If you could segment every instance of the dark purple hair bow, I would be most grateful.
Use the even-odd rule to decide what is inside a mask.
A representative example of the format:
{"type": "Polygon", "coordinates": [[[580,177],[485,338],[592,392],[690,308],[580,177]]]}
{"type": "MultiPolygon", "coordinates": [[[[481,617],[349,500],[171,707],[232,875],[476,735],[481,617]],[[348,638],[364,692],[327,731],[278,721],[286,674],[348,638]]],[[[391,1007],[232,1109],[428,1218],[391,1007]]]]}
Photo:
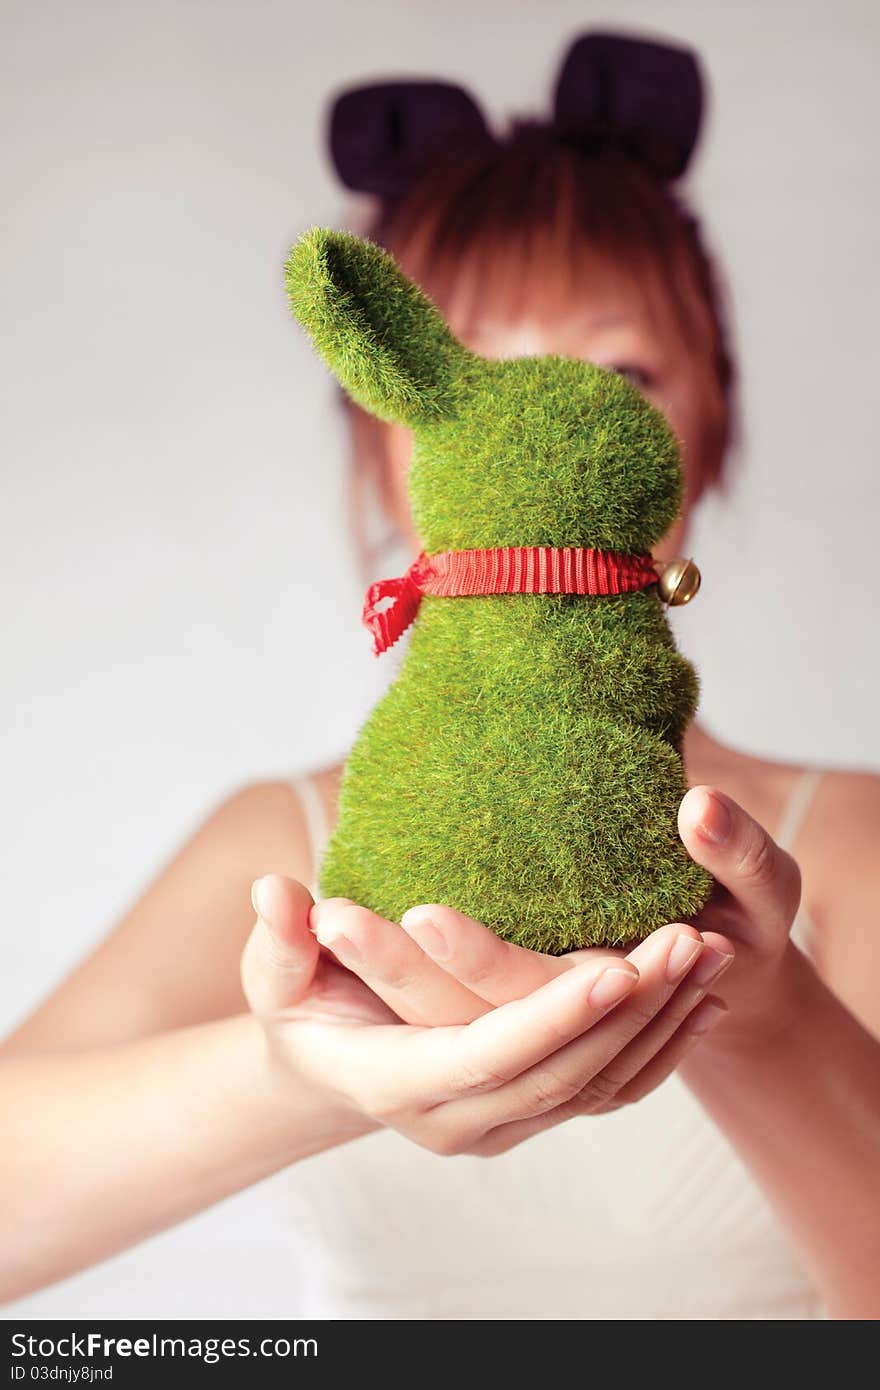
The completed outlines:
{"type": "MultiPolygon", "coordinates": [[[[552,124],[561,137],[590,151],[615,147],[664,181],[680,177],[687,167],[698,138],[704,104],[703,82],[696,54],[691,49],[605,32],[589,32],[574,39],[565,56],[555,85],[552,124]]],[[[402,194],[429,157],[456,140],[493,139],[482,111],[472,95],[457,84],[421,79],[355,86],[337,94],[330,107],[328,127],[329,155],[342,182],[350,189],[390,200],[402,194]]]]}

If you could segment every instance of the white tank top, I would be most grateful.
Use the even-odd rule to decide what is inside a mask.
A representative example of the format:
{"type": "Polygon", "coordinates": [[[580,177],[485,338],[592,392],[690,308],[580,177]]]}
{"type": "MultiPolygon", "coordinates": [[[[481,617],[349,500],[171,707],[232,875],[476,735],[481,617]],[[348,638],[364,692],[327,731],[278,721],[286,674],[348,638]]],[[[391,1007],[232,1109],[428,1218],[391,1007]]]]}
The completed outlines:
{"type": "MultiPolygon", "coordinates": [[[[341,1319],[713,1319],[808,1319],[828,1317],[814,1286],[751,1173],[676,1073],[642,1101],[609,1114],[568,1121],[495,1158],[437,1156],[387,1128],[294,1164],[282,1183],[297,1274],[289,1315],[341,1319]]],[[[317,897],[317,869],[330,832],[321,798],[312,777],[303,773],[292,781],[308,821],[313,857],[313,896],[317,897]]],[[[775,839],[790,849],[822,774],[807,768],[796,783],[775,839]]],[[[809,954],[814,928],[804,912],[798,913],[792,935],[809,954]]]]}

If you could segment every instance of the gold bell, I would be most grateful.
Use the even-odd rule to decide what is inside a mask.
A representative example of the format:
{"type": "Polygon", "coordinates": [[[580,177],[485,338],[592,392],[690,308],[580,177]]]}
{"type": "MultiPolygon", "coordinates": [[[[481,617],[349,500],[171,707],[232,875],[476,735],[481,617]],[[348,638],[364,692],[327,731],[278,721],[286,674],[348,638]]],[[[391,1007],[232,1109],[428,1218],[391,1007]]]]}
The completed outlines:
{"type": "Polygon", "coordinates": [[[669,606],[679,606],[688,603],[696,594],[700,588],[701,576],[699,569],[691,559],[680,557],[663,564],[659,569],[659,591],[661,599],[669,606]]]}

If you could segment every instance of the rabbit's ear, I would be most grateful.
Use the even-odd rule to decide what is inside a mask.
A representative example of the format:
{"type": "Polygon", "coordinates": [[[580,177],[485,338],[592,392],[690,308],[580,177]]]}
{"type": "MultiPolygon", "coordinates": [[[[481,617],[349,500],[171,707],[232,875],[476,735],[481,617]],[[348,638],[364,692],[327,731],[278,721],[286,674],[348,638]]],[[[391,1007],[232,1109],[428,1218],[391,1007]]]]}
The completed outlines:
{"type": "Polygon", "coordinates": [[[311,336],[316,349],[354,400],[378,417],[413,427],[423,420],[435,419],[452,412],[457,378],[470,352],[454,337],[430,299],[402,272],[389,253],[374,243],[346,232],[312,227],[293,247],[284,265],[287,291],[292,311],[311,336]]]}

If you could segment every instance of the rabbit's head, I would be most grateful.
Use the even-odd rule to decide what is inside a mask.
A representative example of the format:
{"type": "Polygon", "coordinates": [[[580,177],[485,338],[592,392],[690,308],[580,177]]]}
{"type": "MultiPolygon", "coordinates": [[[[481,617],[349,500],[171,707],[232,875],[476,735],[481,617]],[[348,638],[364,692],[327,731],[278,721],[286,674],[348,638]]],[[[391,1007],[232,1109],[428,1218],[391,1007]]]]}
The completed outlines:
{"type": "Polygon", "coordinates": [[[407,482],[414,524],[426,552],[497,546],[579,546],[628,551],[649,551],[673,522],[681,502],[682,480],[677,443],[663,415],[619,374],[578,359],[550,356],[489,360],[471,352],[453,336],[436,307],[380,246],[349,233],[313,228],[295,244],[284,266],[290,306],[349,395],[372,414],[411,428],[415,441],[407,482]]]}

